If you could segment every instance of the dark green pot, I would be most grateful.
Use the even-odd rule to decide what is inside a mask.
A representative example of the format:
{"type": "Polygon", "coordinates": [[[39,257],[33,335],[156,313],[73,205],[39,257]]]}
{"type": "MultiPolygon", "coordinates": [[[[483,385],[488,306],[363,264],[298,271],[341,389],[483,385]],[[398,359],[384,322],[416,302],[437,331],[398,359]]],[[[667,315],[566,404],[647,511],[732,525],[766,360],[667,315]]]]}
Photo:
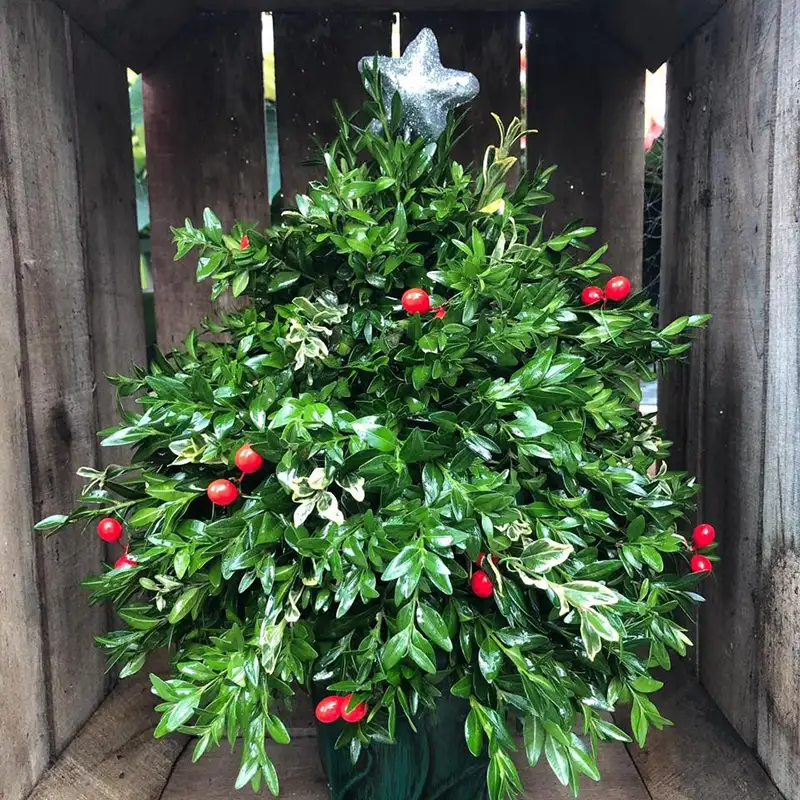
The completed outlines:
{"type": "Polygon", "coordinates": [[[464,724],[469,708],[465,701],[445,693],[438,699],[435,713],[422,715],[415,719],[418,730],[416,735],[402,716],[398,715],[395,745],[373,745],[364,749],[357,763],[352,765],[347,748],[336,750],[335,743],[345,724],[341,722],[317,726],[320,756],[328,784],[331,800],[485,800],[487,759],[473,757],[467,748],[464,739],[464,724]]]}

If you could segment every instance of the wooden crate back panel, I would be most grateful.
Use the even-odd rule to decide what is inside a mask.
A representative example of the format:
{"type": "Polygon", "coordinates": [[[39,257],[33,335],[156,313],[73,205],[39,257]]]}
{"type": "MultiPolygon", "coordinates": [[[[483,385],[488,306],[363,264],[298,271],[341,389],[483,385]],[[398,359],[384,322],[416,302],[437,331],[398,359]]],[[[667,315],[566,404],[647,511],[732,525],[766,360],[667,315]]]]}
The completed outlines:
{"type": "MultiPolygon", "coordinates": [[[[188,330],[212,312],[209,283],[196,284],[192,259],[175,263],[171,227],[183,224],[187,216],[200,225],[204,206],[212,207],[226,226],[239,219],[269,224],[262,68],[261,19],[258,13],[239,13],[197,19],[167,46],[142,75],[152,228],[152,252],[158,344],[166,350],[183,340],[188,330]]],[[[228,297],[220,299],[219,308],[231,307],[228,297]]]]}
{"type": "MultiPolygon", "coordinates": [[[[520,16],[518,12],[474,13],[420,13],[402,14],[400,23],[401,39],[404,48],[425,27],[431,28],[438,38],[442,62],[446,67],[470,71],[476,75],[481,85],[480,95],[467,107],[465,123],[468,127],[455,149],[455,157],[464,163],[481,163],[486,147],[498,142],[499,132],[491,113],[497,114],[505,124],[521,114],[520,55],[520,16]]],[[[512,181],[519,174],[516,170],[511,176],[512,181]]]]}
{"type": "Polygon", "coordinates": [[[583,21],[565,13],[539,12],[528,15],[527,61],[528,126],[539,131],[528,139],[529,166],[557,164],[558,169],[550,182],[556,201],[547,212],[547,226],[552,232],[579,218],[600,230],[594,244],[608,241],[610,249],[606,260],[636,285],[641,282],[644,192],[644,160],[643,137],[645,70],[593,21],[583,21]]]}
{"type": "Polygon", "coordinates": [[[365,95],[358,68],[361,57],[377,53],[388,54],[391,50],[392,14],[386,12],[378,14],[314,14],[274,13],[274,35],[278,128],[281,168],[281,189],[285,207],[295,207],[295,194],[307,192],[308,182],[321,176],[322,168],[302,164],[307,160],[318,155],[318,144],[327,144],[336,134],[336,123],[333,117],[333,104],[336,100],[348,114],[355,111],[364,103],[365,95]]]}
{"type": "Polygon", "coordinates": [[[93,639],[108,628],[105,608],[88,606],[79,581],[101,569],[106,547],[95,535],[77,529],[48,540],[32,529],[37,518],[70,509],[81,484],[75,473],[80,465],[100,463],[95,434],[99,420],[112,421],[111,394],[96,389],[104,371],[115,371],[132,357],[142,358],[141,292],[137,292],[138,244],[132,219],[134,191],[131,169],[127,82],[124,67],[69,24],[61,10],[48,0],[35,3],[0,3],[0,190],[3,196],[0,230],[0,263],[7,287],[2,314],[7,371],[0,379],[3,395],[0,432],[6,445],[0,471],[6,527],[0,577],[5,605],[0,624],[0,684],[10,690],[0,693],[0,715],[5,733],[0,742],[0,795],[11,800],[25,797],[49,759],[60,752],[104,697],[109,685],[103,656],[93,639]],[[36,86],[36,102],[31,101],[31,87],[36,86]],[[117,165],[105,159],[124,157],[117,165]]]}

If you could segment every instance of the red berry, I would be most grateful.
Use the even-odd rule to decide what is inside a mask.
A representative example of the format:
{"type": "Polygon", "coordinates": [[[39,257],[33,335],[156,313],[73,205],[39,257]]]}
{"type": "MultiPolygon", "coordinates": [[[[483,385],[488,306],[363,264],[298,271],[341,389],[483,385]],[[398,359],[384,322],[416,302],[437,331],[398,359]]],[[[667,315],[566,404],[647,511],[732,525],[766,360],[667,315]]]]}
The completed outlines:
{"type": "Polygon", "coordinates": [[[712,572],[712,563],[707,557],[700,555],[694,555],[690,561],[690,565],[692,572],[698,573],[699,572],[712,572]]]}
{"type": "Polygon", "coordinates": [[[694,529],[692,538],[695,546],[696,547],[701,549],[709,546],[715,541],[716,535],[715,529],[712,525],[704,523],[699,525],[694,529]]]}
{"type": "Polygon", "coordinates": [[[123,529],[121,523],[113,518],[107,517],[100,520],[97,526],[97,531],[100,538],[107,542],[117,542],[122,536],[123,529]]]}
{"type": "Polygon", "coordinates": [[[602,289],[596,286],[589,286],[584,288],[581,294],[581,301],[585,306],[593,305],[604,300],[605,299],[605,295],[602,289]]]}
{"type": "Polygon", "coordinates": [[[235,455],[235,463],[237,467],[242,473],[249,474],[257,472],[262,468],[264,461],[262,457],[248,444],[238,449],[235,455]]]}
{"type": "Polygon", "coordinates": [[[207,495],[213,504],[221,506],[228,506],[236,500],[239,494],[237,487],[229,480],[225,479],[219,479],[212,482],[207,488],[207,495]]]}
{"type": "Polygon", "coordinates": [[[493,595],[494,588],[488,575],[483,570],[478,570],[473,573],[470,583],[472,591],[475,595],[481,598],[487,598],[493,595]]]}
{"type": "Polygon", "coordinates": [[[435,318],[438,319],[443,319],[446,315],[446,309],[443,307],[439,307],[436,311],[435,318]]]}
{"type": "Polygon", "coordinates": [[[245,250],[249,248],[250,244],[248,236],[246,234],[242,236],[240,243],[240,248],[241,250],[245,250]]]}
{"type": "Polygon", "coordinates": [[[350,694],[341,699],[341,716],[343,720],[349,723],[356,723],[361,721],[367,714],[368,708],[365,702],[361,702],[355,706],[352,710],[348,711],[347,709],[348,705],[352,699],[353,695],[350,694]]]}
{"type": "Polygon", "coordinates": [[[138,561],[135,557],[130,555],[127,552],[120,556],[115,563],[115,569],[127,568],[133,567],[138,565],[138,561]]]}
{"type": "Polygon", "coordinates": [[[341,715],[342,703],[341,698],[337,696],[328,696],[319,702],[316,707],[315,714],[318,721],[327,724],[332,723],[339,719],[341,715]]]}
{"type": "Polygon", "coordinates": [[[615,276],[608,281],[605,288],[605,294],[608,299],[614,301],[621,301],[628,297],[631,291],[631,285],[629,280],[623,276],[615,276]]]}
{"type": "Polygon", "coordinates": [[[424,289],[418,288],[410,288],[402,295],[402,306],[409,314],[418,313],[426,313],[430,311],[431,307],[430,298],[428,294],[424,289]]]}
{"type": "MultiPolygon", "coordinates": [[[[476,560],[476,564],[481,567],[487,555],[482,552],[480,552],[476,560]]],[[[498,557],[491,553],[490,558],[491,563],[495,565],[498,563],[498,557]]]]}

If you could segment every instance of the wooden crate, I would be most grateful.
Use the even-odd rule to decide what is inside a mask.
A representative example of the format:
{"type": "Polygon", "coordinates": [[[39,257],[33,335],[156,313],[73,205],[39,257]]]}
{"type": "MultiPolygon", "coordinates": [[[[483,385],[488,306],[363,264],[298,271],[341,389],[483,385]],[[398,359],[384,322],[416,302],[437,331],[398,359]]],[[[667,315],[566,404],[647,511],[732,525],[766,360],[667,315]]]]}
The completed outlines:
{"type": "MultiPolygon", "coordinates": [[[[274,12],[278,120],[285,196],[301,190],[315,171],[299,164],[309,153],[309,134],[330,137],[329,104],[334,97],[353,109],[362,99],[355,64],[361,55],[390,49],[392,12],[399,11],[403,40],[429,24],[439,36],[445,63],[477,73],[484,90],[470,110],[472,126],[457,155],[477,159],[494,134],[489,111],[509,117],[519,109],[519,11],[527,11],[528,122],[540,132],[529,140],[529,160],[559,163],[550,225],[583,216],[611,243],[609,262],[634,278],[641,272],[644,69],[671,57],[662,291],[665,318],[710,309],[717,319],[686,366],[663,380],[659,415],[676,444],[675,463],[700,473],[705,516],[721,522],[723,559],[700,620],[699,677],[722,713],[695,684],[676,689],[666,698],[683,729],[663,736],[644,755],[612,750],[607,762],[611,779],[597,796],[671,798],[778,798],[747,746],[752,747],[789,800],[800,799],[800,748],[798,603],[800,550],[792,523],[800,507],[796,280],[800,240],[797,193],[800,123],[800,5],[794,0],[607,0],[395,0],[0,0],[0,263],[6,277],[0,430],[7,445],[0,466],[6,525],[0,571],[0,721],[0,799],[25,798],[58,754],[63,756],[34,797],[159,797],[183,742],[150,743],[147,693],[135,685],[116,690],[94,714],[113,686],[91,641],[111,623],[104,608],[86,606],[79,580],[99,567],[106,553],[95,537],[76,531],[48,541],[31,532],[35,519],[68,507],[78,487],[74,469],[83,463],[103,463],[93,432],[115,420],[111,394],[102,377],[145,359],[125,66],[143,71],[158,342],[169,348],[214,307],[188,264],[173,264],[169,228],[211,205],[227,224],[240,217],[268,224],[260,12],[274,12]],[[714,777],[689,782],[681,766],[686,760],[714,777]]],[[[229,779],[199,792],[181,762],[164,798],[228,796],[229,779]]],[[[312,745],[303,736],[286,769],[312,745]]],[[[538,772],[529,791],[549,798],[538,772]]],[[[230,768],[227,762],[212,762],[212,778],[230,768]]]]}

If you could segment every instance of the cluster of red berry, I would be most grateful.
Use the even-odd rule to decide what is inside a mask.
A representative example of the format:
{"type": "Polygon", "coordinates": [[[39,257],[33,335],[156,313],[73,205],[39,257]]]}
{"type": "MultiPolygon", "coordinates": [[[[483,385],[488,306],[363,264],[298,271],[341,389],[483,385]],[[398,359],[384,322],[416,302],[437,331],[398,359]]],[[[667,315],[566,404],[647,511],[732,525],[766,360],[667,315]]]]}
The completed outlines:
{"type": "MultiPolygon", "coordinates": [[[[401,299],[402,306],[407,313],[412,314],[416,313],[421,314],[427,313],[432,310],[431,302],[429,294],[423,289],[419,288],[412,288],[405,291],[401,299]]],[[[436,309],[435,319],[440,319],[444,318],[446,314],[446,310],[443,305],[436,309]]]]}
{"type": "Polygon", "coordinates": [[[714,527],[707,523],[703,523],[694,528],[692,539],[695,553],[690,560],[690,567],[693,572],[712,572],[712,562],[705,556],[695,551],[709,547],[716,540],[716,532],[714,527]]]}
{"type": "MultiPolygon", "coordinates": [[[[111,543],[119,542],[123,534],[123,526],[117,519],[110,517],[106,517],[101,519],[97,526],[97,530],[98,534],[103,541],[111,543]]],[[[139,564],[135,557],[129,554],[129,545],[125,545],[123,553],[115,563],[115,569],[132,567],[139,564]]]]}
{"type": "MultiPolygon", "coordinates": [[[[209,499],[214,505],[227,506],[234,502],[239,497],[239,490],[233,482],[227,479],[218,479],[209,484],[206,491],[209,499]]],[[[234,460],[237,467],[242,472],[242,476],[259,471],[263,465],[263,459],[249,444],[243,446],[236,452],[234,460]]],[[[97,531],[101,539],[109,543],[119,542],[123,534],[123,526],[117,519],[110,517],[105,517],[98,522],[97,531]]],[[[115,563],[115,569],[137,566],[138,562],[135,556],[129,554],[129,545],[125,545],[123,553],[115,563]]]]}
{"type": "MultiPolygon", "coordinates": [[[[209,499],[214,505],[223,506],[231,505],[239,496],[239,489],[234,482],[228,479],[217,479],[208,485],[206,492],[209,499]]],[[[234,461],[237,467],[243,475],[252,474],[259,471],[263,465],[263,458],[248,444],[239,448],[235,455],[234,461]]]]}
{"type": "Polygon", "coordinates": [[[581,296],[581,301],[584,305],[588,306],[608,300],[618,302],[627,298],[631,291],[631,285],[629,280],[623,276],[614,276],[606,283],[605,290],[595,286],[589,286],[583,289],[581,296]]]}
{"type": "Polygon", "coordinates": [[[315,716],[319,722],[327,724],[335,722],[340,718],[349,723],[358,723],[368,714],[368,705],[364,702],[360,702],[353,709],[347,710],[353,695],[343,696],[331,695],[320,701],[316,707],[315,716]]]}

